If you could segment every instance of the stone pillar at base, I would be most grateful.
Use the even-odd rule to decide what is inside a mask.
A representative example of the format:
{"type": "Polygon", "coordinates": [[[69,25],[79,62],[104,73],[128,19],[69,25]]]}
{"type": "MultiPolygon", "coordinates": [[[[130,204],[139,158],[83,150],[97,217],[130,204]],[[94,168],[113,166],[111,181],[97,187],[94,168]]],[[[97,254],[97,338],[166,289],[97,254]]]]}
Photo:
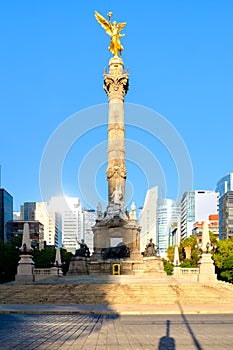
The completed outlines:
{"type": "Polygon", "coordinates": [[[34,282],[34,263],[32,259],[32,256],[28,254],[24,254],[20,256],[20,259],[19,264],[17,268],[17,274],[15,277],[15,282],[17,283],[34,282]]]}
{"type": "Polygon", "coordinates": [[[17,274],[15,277],[15,282],[18,283],[32,282],[35,280],[34,273],[34,263],[32,259],[32,255],[30,254],[32,250],[31,245],[30,234],[29,229],[29,225],[28,223],[24,223],[24,227],[22,241],[22,245],[20,249],[20,251],[24,254],[20,255],[20,259],[19,264],[17,268],[17,274]]]}
{"type": "Polygon", "coordinates": [[[199,270],[198,281],[202,283],[217,282],[217,276],[215,273],[215,268],[214,263],[212,259],[212,255],[209,253],[203,253],[200,259],[199,264],[199,270]]]}
{"type": "Polygon", "coordinates": [[[88,262],[89,263],[90,262],[90,258],[76,256],[71,259],[69,268],[68,275],[80,275],[84,274],[85,275],[89,274],[88,262]]]}

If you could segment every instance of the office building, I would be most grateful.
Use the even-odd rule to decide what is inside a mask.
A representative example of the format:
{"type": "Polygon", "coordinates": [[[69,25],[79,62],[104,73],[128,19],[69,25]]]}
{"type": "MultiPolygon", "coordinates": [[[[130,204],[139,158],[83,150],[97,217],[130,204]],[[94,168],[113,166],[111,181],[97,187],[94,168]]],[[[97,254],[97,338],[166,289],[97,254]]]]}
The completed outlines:
{"type": "Polygon", "coordinates": [[[7,236],[8,234],[7,229],[8,231],[7,223],[8,221],[12,221],[13,219],[13,199],[12,195],[2,188],[0,188],[0,238],[2,241],[7,242],[7,236]]]}
{"type": "Polygon", "coordinates": [[[219,194],[219,198],[220,198],[226,193],[229,191],[233,191],[233,173],[228,173],[228,174],[221,178],[217,183],[216,188],[216,192],[220,193],[219,194]]]}
{"type": "Polygon", "coordinates": [[[16,219],[16,221],[21,220],[23,220],[23,218],[21,214],[21,212],[18,212],[14,211],[13,214],[13,218],[14,222],[16,219]]]}
{"type": "Polygon", "coordinates": [[[62,225],[62,223],[61,214],[57,212],[53,211],[48,202],[36,202],[35,216],[35,220],[37,220],[40,222],[44,225],[44,236],[45,246],[60,247],[61,247],[62,225]]]}
{"type": "Polygon", "coordinates": [[[43,224],[38,221],[32,220],[34,221],[26,220],[28,221],[20,220],[16,220],[8,222],[8,234],[7,241],[10,242],[13,237],[21,237],[21,242],[22,240],[23,233],[24,227],[24,223],[28,223],[29,224],[29,228],[31,243],[32,248],[40,250],[44,248],[44,228],[43,224]]]}
{"type": "Polygon", "coordinates": [[[217,182],[216,189],[219,193],[219,239],[223,239],[227,238],[231,236],[232,226],[231,222],[233,220],[229,218],[227,218],[227,213],[231,214],[231,207],[230,209],[231,203],[231,193],[229,193],[233,191],[233,173],[229,173],[223,177],[217,182]],[[228,193],[228,195],[224,195],[228,193]],[[225,196],[224,198],[222,197],[225,196]]]}
{"type": "Polygon", "coordinates": [[[194,191],[186,191],[182,197],[181,204],[181,238],[186,238],[192,235],[193,225],[196,221],[207,221],[210,214],[218,214],[218,198],[219,196],[217,192],[204,190],[198,190],[194,191]]]}
{"type": "Polygon", "coordinates": [[[35,216],[36,202],[24,202],[24,204],[20,207],[21,211],[21,215],[23,219],[23,220],[27,221],[31,220],[29,221],[35,220],[35,216]]]}
{"type": "Polygon", "coordinates": [[[157,202],[157,241],[158,249],[160,256],[165,258],[166,256],[166,251],[169,245],[170,231],[171,226],[175,223],[177,223],[180,219],[180,204],[177,202],[173,200],[169,199],[164,199],[160,198],[157,202]]]}
{"type": "MultiPolygon", "coordinates": [[[[180,214],[176,221],[172,223],[169,229],[169,241],[168,246],[173,246],[178,245],[179,247],[181,238],[180,223],[180,214]]],[[[180,205],[179,206],[180,208],[180,205]]]]}
{"type": "MultiPolygon", "coordinates": [[[[208,223],[209,231],[211,231],[214,235],[215,240],[216,239],[219,239],[219,218],[218,214],[213,214],[208,216],[208,223]]],[[[202,242],[202,237],[204,221],[198,221],[194,223],[192,232],[196,237],[199,243],[201,244],[202,242]]]]}
{"type": "Polygon", "coordinates": [[[219,202],[219,239],[224,239],[231,238],[233,235],[233,191],[229,191],[224,194],[224,195],[220,197],[219,202]]]}
{"type": "Polygon", "coordinates": [[[140,249],[142,253],[147,245],[149,242],[151,238],[156,245],[157,241],[157,213],[156,208],[157,210],[158,191],[158,187],[156,186],[147,191],[145,201],[143,206],[140,211],[139,222],[139,226],[141,226],[140,239],[140,249]]]}
{"type": "Polygon", "coordinates": [[[74,197],[62,196],[58,196],[56,197],[52,197],[49,203],[50,209],[54,212],[60,213],[62,222],[62,247],[68,251],[74,254],[76,249],[78,248],[78,243],[83,237],[83,222],[82,207],[80,202],[78,198],[74,197]]]}
{"type": "Polygon", "coordinates": [[[94,235],[92,229],[93,226],[95,225],[97,217],[97,213],[93,209],[87,210],[89,209],[84,209],[82,213],[83,215],[83,237],[84,241],[87,245],[91,254],[92,254],[93,250],[93,239],[94,235]]]}

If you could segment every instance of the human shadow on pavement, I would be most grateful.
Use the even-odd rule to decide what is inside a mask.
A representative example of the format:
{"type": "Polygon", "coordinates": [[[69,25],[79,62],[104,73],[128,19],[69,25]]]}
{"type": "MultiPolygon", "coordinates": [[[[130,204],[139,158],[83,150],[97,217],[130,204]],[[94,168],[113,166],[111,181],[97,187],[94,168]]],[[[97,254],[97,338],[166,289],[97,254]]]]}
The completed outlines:
{"type": "Polygon", "coordinates": [[[182,307],[180,303],[178,303],[178,306],[180,310],[181,316],[187,329],[191,336],[194,344],[195,345],[197,350],[203,350],[203,349],[195,336],[194,332],[192,330],[192,328],[191,328],[189,323],[185,315],[182,307]]]}
{"type": "Polygon", "coordinates": [[[170,337],[170,320],[167,320],[166,323],[166,336],[162,337],[159,342],[158,350],[174,350],[176,349],[175,345],[175,341],[174,338],[170,337]]]}

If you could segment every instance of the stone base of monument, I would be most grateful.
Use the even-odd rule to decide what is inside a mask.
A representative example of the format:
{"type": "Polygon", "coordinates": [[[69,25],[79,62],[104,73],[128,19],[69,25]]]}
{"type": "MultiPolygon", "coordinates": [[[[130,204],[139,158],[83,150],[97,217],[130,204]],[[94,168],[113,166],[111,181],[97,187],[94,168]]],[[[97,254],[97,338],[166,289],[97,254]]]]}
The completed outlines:
{"type": "Polygon", "coordinates": [[[140,227],[134,217],[127,216],[126,212],[124,212],[121,205],[113,204],[109,204],[106,215],[96,220],[96,225],[92,228],[94,235],[94,251],[90,259],[79,257],[75,257],[71,259],[68,275],[95,274],[103,274],[107,275],[116,274],[127,275],[150,274],[161,276],[166,275],[163,267],[163,263],[160,257],[154,256],[143,258],[140,252],[140,227]],[[119,271],[114,271],[114,264],[118,264],[119,271]]]}
{"type": "Polygon", "coordinates": [[[89,263],[91,258],[81,257],[76,256],[71,259],[69,267],[68,275],[85,275],[89,274],[88,262],[89,263]]]}
{"type": "Polygon", "coordinates": [[[53,267],[49,270],[51,271],[51,275],[56,276],[63,276],[62,268],[58,267],[53,267]]]}
{"type": "Polygon", "coordinates": [[[215,268],[214,263],[212,259],[212,255],[209,253],[203,253],[200,259],[199,264],[199,270],[198,281],[202,283],[216,282],[217,280],[217,276],[215,273],[215,268]]]}
{"type": "Polygon", "coordinates": [[[20,256],[20,259],[19,264],[17,268],[17,274],[15,277],[15,283],[20,283],[33,282],[34,280],[34,263],[31,255],[24,254],[20,256]]]}
{"type": "Polygon", "coordinates": [[[94,252],[90,259],[93,261],[97,261],[102,260],[102,252],[103,248],[114,247],[120,244],[124,244],[128,247],[130,251],[130,255],[131,259],[136,260],[142,259],[140,252],[140,228],[135,220],[130,221],[123,221],[118,218],[120,217],[114,217],[114,220],[110,220],[107,224],[104,220],[99,220],[93,228],[94,238],[94,252]]]}
{"type": "Polygon", "coordinates": [[[91,274],[89,275],[98,274],[102,274],[109,275],[113,274],[113,265],[118,264],[119,266],[119,275],[143,275],[166,276],[161,258],[156,256],[152,257],[144,258],[140,260],[125,259],[110,259],[106,260],[92,261],[89,259],[79,257],[75,257],[71,259],[68,275],[78,275],[91,274]]]}
{"type": "Polygon", "coordinates": [[[144,269],[144,273],[148,274],[152,274],[156,273],[162,276],[162,275],[166,276],[166,272],[164,270],[164,266],[163,262],[161,258],[157,256],[153,256],[151,257],[144,257],[143,260],[144,269]]]}

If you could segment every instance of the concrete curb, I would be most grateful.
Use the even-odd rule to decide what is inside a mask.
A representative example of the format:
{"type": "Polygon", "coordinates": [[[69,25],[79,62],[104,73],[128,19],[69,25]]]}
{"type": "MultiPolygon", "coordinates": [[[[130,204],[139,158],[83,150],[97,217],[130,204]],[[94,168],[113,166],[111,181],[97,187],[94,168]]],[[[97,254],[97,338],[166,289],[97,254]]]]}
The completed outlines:
{"type": "Polygon", "coordinates": [[[97,304],[26,304],[0,304],[0,314],[71,314],[84,314],[93,315],[97,314],[108,315],[145,315],[168,314],[233,314],[233,304],[228,304],[224,303],[218,304],[178,304],[150,305],[116,304],[117,305],[97,304]]]}

